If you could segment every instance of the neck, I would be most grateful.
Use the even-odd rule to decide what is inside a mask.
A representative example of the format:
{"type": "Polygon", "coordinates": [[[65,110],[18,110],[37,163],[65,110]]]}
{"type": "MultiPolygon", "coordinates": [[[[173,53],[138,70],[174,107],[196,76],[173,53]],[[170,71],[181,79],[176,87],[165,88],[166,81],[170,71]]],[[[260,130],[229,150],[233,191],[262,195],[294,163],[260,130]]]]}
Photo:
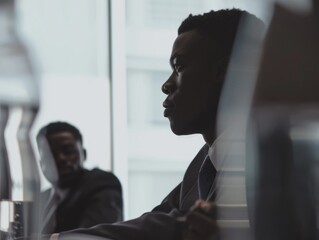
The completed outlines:
{"type": "Polygon", "coordinates": [[[214,130],[208,131],[207,132],[202,134],[203,137],[206,143],[210,146],[212,146],[213,143],[216,139],[217,138],[215,128],[214,130]]]}

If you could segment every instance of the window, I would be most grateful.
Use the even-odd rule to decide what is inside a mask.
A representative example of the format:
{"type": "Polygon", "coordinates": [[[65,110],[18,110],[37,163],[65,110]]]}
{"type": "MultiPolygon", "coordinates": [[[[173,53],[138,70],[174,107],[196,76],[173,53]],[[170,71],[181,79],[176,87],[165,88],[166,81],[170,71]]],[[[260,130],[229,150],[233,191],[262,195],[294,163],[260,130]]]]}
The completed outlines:
{"type": "MultiPolygon", "coordinates": [[[[34,55],[35,62],[38,67],[41,98],[40,110],[33,130],[33,140],[39,128],[52,121],[66,121],[76,126],[83,133],[84,144],[88,153],[86,164],[87,168],[99,167],[106,170],[111,170],[111,146],[110,141],[111,137],[110,122],[110,89],[108,47],[109,38],[108,31],[108,5],[106,0],[57,0],[51,1],[27,0],[25,1],[17,1],[17,16],[21,35],[34,55]]],[[[49,185],[44,181],[42,187],[44,188],[49,185]]]]}

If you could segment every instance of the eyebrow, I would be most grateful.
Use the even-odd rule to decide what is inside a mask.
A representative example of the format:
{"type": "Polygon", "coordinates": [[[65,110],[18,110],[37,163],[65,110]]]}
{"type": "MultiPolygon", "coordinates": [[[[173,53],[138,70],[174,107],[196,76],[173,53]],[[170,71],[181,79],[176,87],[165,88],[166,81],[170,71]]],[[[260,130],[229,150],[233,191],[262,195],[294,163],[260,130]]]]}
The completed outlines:
{"type": "Polygon", "coordinates": [[[61,140],[61,141],[53,143],[49,146],[53,147],[51,146],[58,147],[62,147],[66,145],[74,145],[74,142],[73,142],[69,140],[61,140]]]}

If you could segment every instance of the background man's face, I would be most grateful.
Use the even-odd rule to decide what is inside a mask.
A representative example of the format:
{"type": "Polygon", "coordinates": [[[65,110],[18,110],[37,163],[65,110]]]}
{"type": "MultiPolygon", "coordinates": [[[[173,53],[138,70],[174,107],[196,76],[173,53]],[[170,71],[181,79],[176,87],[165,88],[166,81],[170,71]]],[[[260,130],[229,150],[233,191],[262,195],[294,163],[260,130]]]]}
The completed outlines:
{"type": "Polygon", "coordinates": [[[215,123],[216,114],[219,95],[219,88],[217,82],[217,71],[212,59],[217,57],[212,55],[212,51],[209,51],[208,45],[214,43],[209,43],[207,39],[194,30],[180,34],[177,38],[174,43],[171,55],[170,62],[173,71],[170,77],[162,86],[162,91],[168,95],[162,106],[165,106],[164,116],[168,117],[172,131],[178,135],[191,134],[198,133],[205,134],[215,123]]]}
{"type": "MultiPolygon", "coordinates": [[[[63,188],[68,187],[75,183],[81,171],[82,167],[82,163],[84,160],[84,150],[80,142],[76,139],[72,133],[65,131],[49,135],[45,141],[41,141],[40,146],[40,151],[41,159],[42,163],[46,166],[50,166],[50,161],[54,161],[55,165],[58,175],[58,185],[63,188]]],[[[49,168],[43,173],[47,176],[46,172],[50,170],[49,168]]],[[[52,182],[49,176],[48,180],[52,182]]]]}

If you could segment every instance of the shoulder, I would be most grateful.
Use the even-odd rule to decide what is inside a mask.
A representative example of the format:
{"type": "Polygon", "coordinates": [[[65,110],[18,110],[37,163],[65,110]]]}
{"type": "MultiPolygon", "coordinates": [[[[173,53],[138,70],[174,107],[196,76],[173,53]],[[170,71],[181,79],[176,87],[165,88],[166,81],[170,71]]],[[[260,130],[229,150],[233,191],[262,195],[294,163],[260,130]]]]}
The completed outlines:
{"type": "Polygon", "coordinates": [[[121,186],[119,179],[111,172],[100,170],[102,169],[95,168],[91,170],[85,170],[84,173],[83,180],[86,182],[94,183],[93,182],[107,186],[121,186]]]}

